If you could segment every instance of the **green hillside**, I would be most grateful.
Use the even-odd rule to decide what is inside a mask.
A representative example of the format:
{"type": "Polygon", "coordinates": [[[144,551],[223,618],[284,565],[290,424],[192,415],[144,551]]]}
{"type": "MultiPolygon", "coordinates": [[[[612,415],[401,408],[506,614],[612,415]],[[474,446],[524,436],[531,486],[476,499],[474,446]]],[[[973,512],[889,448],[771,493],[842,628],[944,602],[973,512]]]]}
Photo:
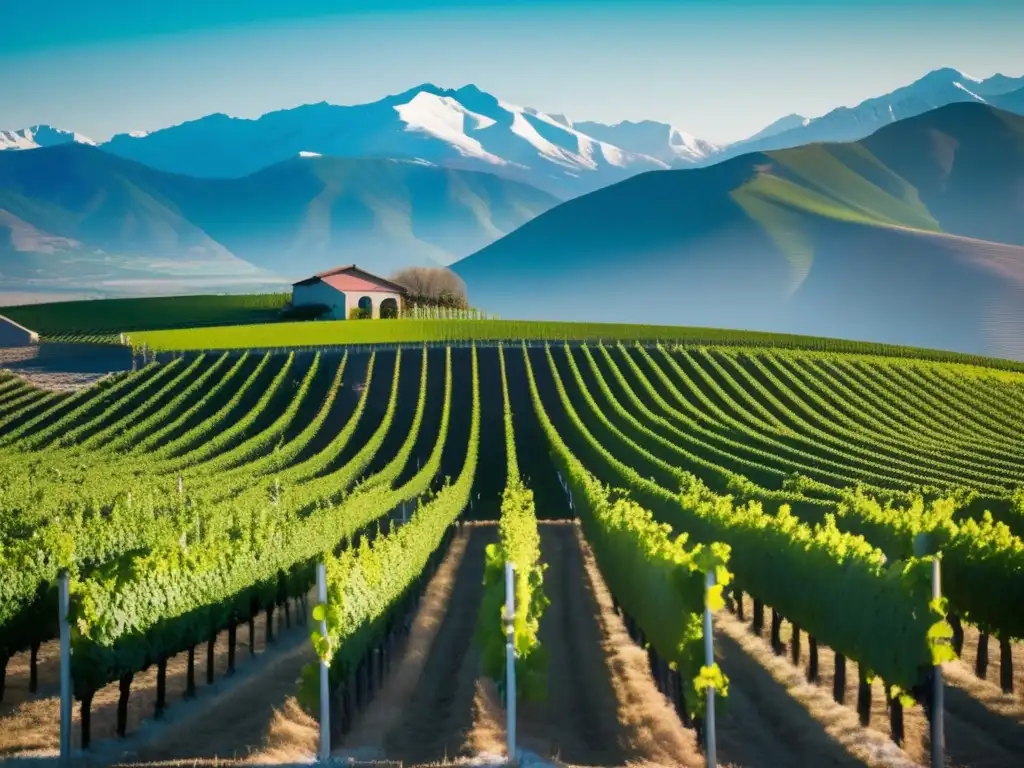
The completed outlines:
{"type": "Polygon", "coordinates": [[[413,161],[298,157],[241,179],[197,179],[161,172],[84,145],[63,145],[34,151],[0,153],[0,292],[39,292],[90,288],[105,294],[161,294],[160,281],[174,284],[174,291],[220,291],[231,279],[238,285],[290,281],[336,264],[357,262],[382,275],[411,264],[447,264],[482,247],[556,204],[558,200],[529,186],[482,173],[447,169],[413,161]]]}
{"type": "Polygon", "coordinates": [[[269,322],[275,319],[278,312],[291,297],[287,294],[255,294],[251,295],[207,295],[58,302],[0,308],[0,313],[45,336],[100,334],[116,334],[146,329],[188,328],[269,322]]]}
{"type": "Polygon", "coordinates": [[[954,104],[886,127],[859,143],[815,145],[738,157],[708,168],[648,173],[571,201],[535,219],[508,236],[452,266],[467,283],[474,302],[504,316],[532,319],[588,320],[697,325],[865,339],[1017,357],[1024,356],[1024,344],[1014,340],[1024,333],[1024,219],[1018,201],[1024,178],[1024,118],[979,104],[954,104]]]}

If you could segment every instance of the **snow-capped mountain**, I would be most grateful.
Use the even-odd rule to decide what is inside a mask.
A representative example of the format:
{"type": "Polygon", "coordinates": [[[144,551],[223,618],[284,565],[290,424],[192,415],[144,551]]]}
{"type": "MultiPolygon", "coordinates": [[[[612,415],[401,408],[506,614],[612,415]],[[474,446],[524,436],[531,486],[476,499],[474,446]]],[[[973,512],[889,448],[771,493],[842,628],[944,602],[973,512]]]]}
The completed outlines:
{"type": "MultiPolygon", "coordinates": [[[[202,177],[239,177],[305,152],[342,157],[391,157],[417,159],[454,168],[485,171],[530,184],[563,198],[575,196],[647,170],[668,168],[668,161],[603,140],[577,128],[567,118],[508,103],[472,85],[453,90],[426,84],[369,104],[343,107],[322,103],[269,113],[255,120],[216,114],[137,137],[122,133],[101,146],[105,150],[162,170],[202,177]]],[[[670,135],[663,143],[684,153],[701,144],[677,131],[677,144],[670,135]]]]}
{"type": "Polygon", "coordinates": [[[983,80],[951,68],[944,68],[931,72],[910,84],[884,95],[866,100],[853,107],[839,107],[822,116],[782,130],[772,130],[781,120],[747,140],[730,145],[716,160],[749,152],[792,147],[814,142],[847,142],[865,138],[886,125],[921,114],[952,103],[969,102],[987,103],[1024,86],[1024,77],[1014,78],[998,74],[983,80]]]}
{"type": "Polygon", "coordinates": [[[47,125],[37,125],[17,130],[0,130],[0,150],[15,149],[32,149],[69,143],[77,143],[95,145],[94,141],[78,133],[60,129],[47,125]]]}
{"type": "MultiPolygon", "coordinates": [[[[739,143],[716,146],[667,123],[648,120],[608,123],[572,120],[565,115],[511,104],[472,85],[450,90],[428,83],[365,105],[341,106],[321,102],[268,113],[256,119],[237,118],[218,113],[159,130],[121,133],[100,146],[106,151],[161,170],[204,178],[239,178],[294,157],[397,158],[461,170],[483,171],[531,185],[565,200],[649,170],[706,166],[749,152],[785,148],[815,142],[851,141],[864,138],[886,125],[951,103],[975,101],[1016,112],[1024,79],[998,74],[982,80],[950,68],[936,70],[908,85],[850,107],[841,107],[815,119],[789,114],[739,143]]],[[[95,143],[79,134],[42,125],[18,131],[0,131],[0,149],[28,149],[70,142],[95,143]]]]}
{"type": "Polygon", "coordinates": [[[610,125],[598,122],[585,121],[570,123],[571,127],[585,134],[635,153],[652,157],[669,165],[698,164],[717,153],[720,149],[713,144],[697,138],[669,124],[646,120],[637,122],[625,121],[610,125]]]}

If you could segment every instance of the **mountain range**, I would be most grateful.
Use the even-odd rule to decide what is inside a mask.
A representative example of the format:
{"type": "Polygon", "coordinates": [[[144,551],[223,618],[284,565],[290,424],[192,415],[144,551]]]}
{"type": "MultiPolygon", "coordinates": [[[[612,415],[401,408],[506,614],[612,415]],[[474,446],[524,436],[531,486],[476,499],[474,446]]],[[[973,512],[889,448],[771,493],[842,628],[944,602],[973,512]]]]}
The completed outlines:
{"type": "Polygon", "coordinates": [[[443,265],[480,248],[558,203],[555,198],[533,187],[488,174],[444,168],[416,161],[392,159],[353,159],[313,156],[296,157],[239,179],[202,179],[159,171],[84,144],[70,143],[34,151],[0,153],[0,278],[4,290],[24,292],[82,287],[105,287],[107,292],[151,291],[154,282],[195,278],[217,285],[285,284],[335,263],[360,261],[385,274],[406,265],[443,265]]]}
{"type": "Polygon", "coordinates": [[[95,145],[94,141],[77,133],[56,128],[46,125],[37,125],[17,130],[0,130],[0,150],[14,150],[35,149],[69,143],[77,143],[91,145],[95,145]]]}
{"type": "Polygon", "coordinates": [[[529,184],[563,199],[596,189],[642,171],[669,167],[667,162],[602,141],[577,130],[567,122],[533,109],[511,105],[471,85],[451,91],[428,83],[369,104],[343,107],[322,103],[269,113],[253,121],[217,114],[144,135],[119,134],[101,146],[105,151],[166,171],[200,177],[240,177],[304,152],[339,157],[382,157],[416,159],[458,169],[484,171],[529,184]]]}
{"type": "Polygon", "coordinates": [[[944,68],[883,96],[815,118],[788,114],[740,143],[717,147],[665,122],[643,121],[606,124],[515,106],[470,85],[450,91],[429,83],[369,104],[346,107],[320,103],[274,112],[253,120],[214,115],[150,133],[120,134],[100,145],[74,132],[41,126],[0,134],[0,148],[31,151],[0,151],[0,295],[77,291],[121,295],[272,287],[340,263],[356,262],[380,274],[410,264],[449,264],[466,279],[474,304],[506,316],[682,323],[825,334],[1024,356],[1021,281],[1024,253],[1020,117],[1024,112],[1024,79],[999,75],[983,80],[944,68]]]}
{"type": "Polygon", "coordinates": [[[1024,77],[1013,78],[998,74],[986,79],[979,79],[951,68],[943,68],[932,72],[912,83],[884,95],[866,100],[853,107],[840,107],[812,120],[795,114],[786,117],[752,137],[723,148],[714,158],[718,161],[749,152],[793,147],[815,142],[846,142],[861,139],[892,123],[919,115],[936,108],[955,103],[982,103],[1013,112],[1024,112],[1024,77]]]}
{"type": "MultiPolygon", "coordinates": [[[[255,120],[215,114],[149,133],[139,131],[119,134],[98,146],[108,152],[168,172],[204,178],[240,178],[303,153],[340,157],[417,159],[453,168],[483,171],[535,186],[563,200],[578,196],[648,170],[707,166],[749,152],[800,146],[812,142],[856,141],[884,126],[947,104],[972,101],[1024,113],[1024,79],[998,75],[981,80],[951,68],[936,70],[906,86],[851,107],[839,107],[815,119],[789,114],[741,142],[720,146],[692,136],[676,126],[652,120],[608,124],[592,121],[573,121],[563,115],[513,105],[472,85],[450,90],[428,83],[368,104],[346,106],[318,103],[268,113],[255,120]]],[[[45,147],[64,142],[95,143],[79,134],[43,126],[0,133],[0,150],[45,147]]]]}
{"type": "Polygon", "coordinates": [[[452,267],[467,282],[472,300],[499,314],[518,317],[698,325],[803,333],[943,348],[1024,358],[1024,118],[977,102],[951,104],[887,126],[858,142],[823,144],[745,154],[705,168],[644,174],[562,204],[452,267]]]}

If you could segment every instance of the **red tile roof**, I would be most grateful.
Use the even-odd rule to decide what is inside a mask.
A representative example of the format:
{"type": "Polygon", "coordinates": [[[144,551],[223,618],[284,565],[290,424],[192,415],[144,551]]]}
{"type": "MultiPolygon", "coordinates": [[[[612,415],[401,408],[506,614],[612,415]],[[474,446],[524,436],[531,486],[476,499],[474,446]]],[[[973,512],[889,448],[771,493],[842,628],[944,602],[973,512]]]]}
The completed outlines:
{"type": "Polygon", "coordinates": [[[403,286],[375,275],[359,268],[355,264],[351,264],[320,272],[311,277],[293,284],[293,286],[314,284],[321,281],[341,291],[365,291],[382,290],[396,292],[404,295],[407,291],[403,286]]]}

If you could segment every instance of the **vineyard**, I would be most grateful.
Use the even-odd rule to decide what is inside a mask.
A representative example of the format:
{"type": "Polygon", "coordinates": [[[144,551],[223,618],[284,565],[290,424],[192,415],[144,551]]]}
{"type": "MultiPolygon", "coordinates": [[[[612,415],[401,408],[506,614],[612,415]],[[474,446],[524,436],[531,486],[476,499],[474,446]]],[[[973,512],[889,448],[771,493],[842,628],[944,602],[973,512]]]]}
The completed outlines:
{"type": "Polygon", "coordinates": [[[320,321],[241,324],[199,328],[178,326],[161,330],[149,330],[129,334],[131,346],[157,352],[257,349],[281,349],[352,345],[500,343],[515,344],[519,340],[558,342],[657,342],[676,345],[746,347],[811,350],[927,359],[940,362],[956,362],[1024,372],[1024,363],[939,350],[800,335],[698,327],[487,319],[402,318],[380,322],[320,321]]]}
{"type": "Polygon", "coordinates": [[[92,343],[114,343],[121,333],[147,329],[181,328],[271,322],[288,301],[289,294],[205,295],[70,301],[5,307],[2,313],[52,341],[76,341],[92,343]]]}
{"type": "Polygon", "coordinates": [[[57,754],[60,720],[55,686],[62,578],[67,577],[74,710],[71,737],[76,754],[121,759],[120,744],[138,759],[235,758],[266,747],[270,714],[247,734],[205,736],[171,714],[211,700],[207,720],[232,706],[254,712],[295,709],[314,754],[319,665],[329,668],[332,744],[338,757],[363,752],[417,766],[501,749],[504,689],[504,564],[515,564],[514,640],[522,746],[562,765],[701,765],[709,721],[705,693],[715,691],[720,765],[927,765],[931,730],[942,725],[947,766],[1020,766],[1024,747],[1024,372],[960,356],[783,336],[762,340],[703,329],[578,328],[499,321],[458,321],[480,346],[460,342],[444,320],[357,322],[350,334],[389,332],[390,338],[334,338],[331,323],[257,325],[130,334],[155,351],[217,348],[164,357],[77,391],[47,392],[9,375],[0,382],[0,757],[57,754]],[[705,658],[704,608],[714,611],[714,662],[705,658]],[[258,649],[267,660],[249,684],[243,673],[258,649]],[[326,568],[326,602],[313,594],[320,563],[326,568]],[[395,342],[393,349],[359,349],[358,342],[395,342]],[[941,599],[933,595],[933,571],[941,568],[941,599]],[[495,343],[518,336],[550,343],[495,343]],[[284,684],[269,684],[280,662],[284,684]],[[936,702],[935,674],[947,692],[936,702]]]}

